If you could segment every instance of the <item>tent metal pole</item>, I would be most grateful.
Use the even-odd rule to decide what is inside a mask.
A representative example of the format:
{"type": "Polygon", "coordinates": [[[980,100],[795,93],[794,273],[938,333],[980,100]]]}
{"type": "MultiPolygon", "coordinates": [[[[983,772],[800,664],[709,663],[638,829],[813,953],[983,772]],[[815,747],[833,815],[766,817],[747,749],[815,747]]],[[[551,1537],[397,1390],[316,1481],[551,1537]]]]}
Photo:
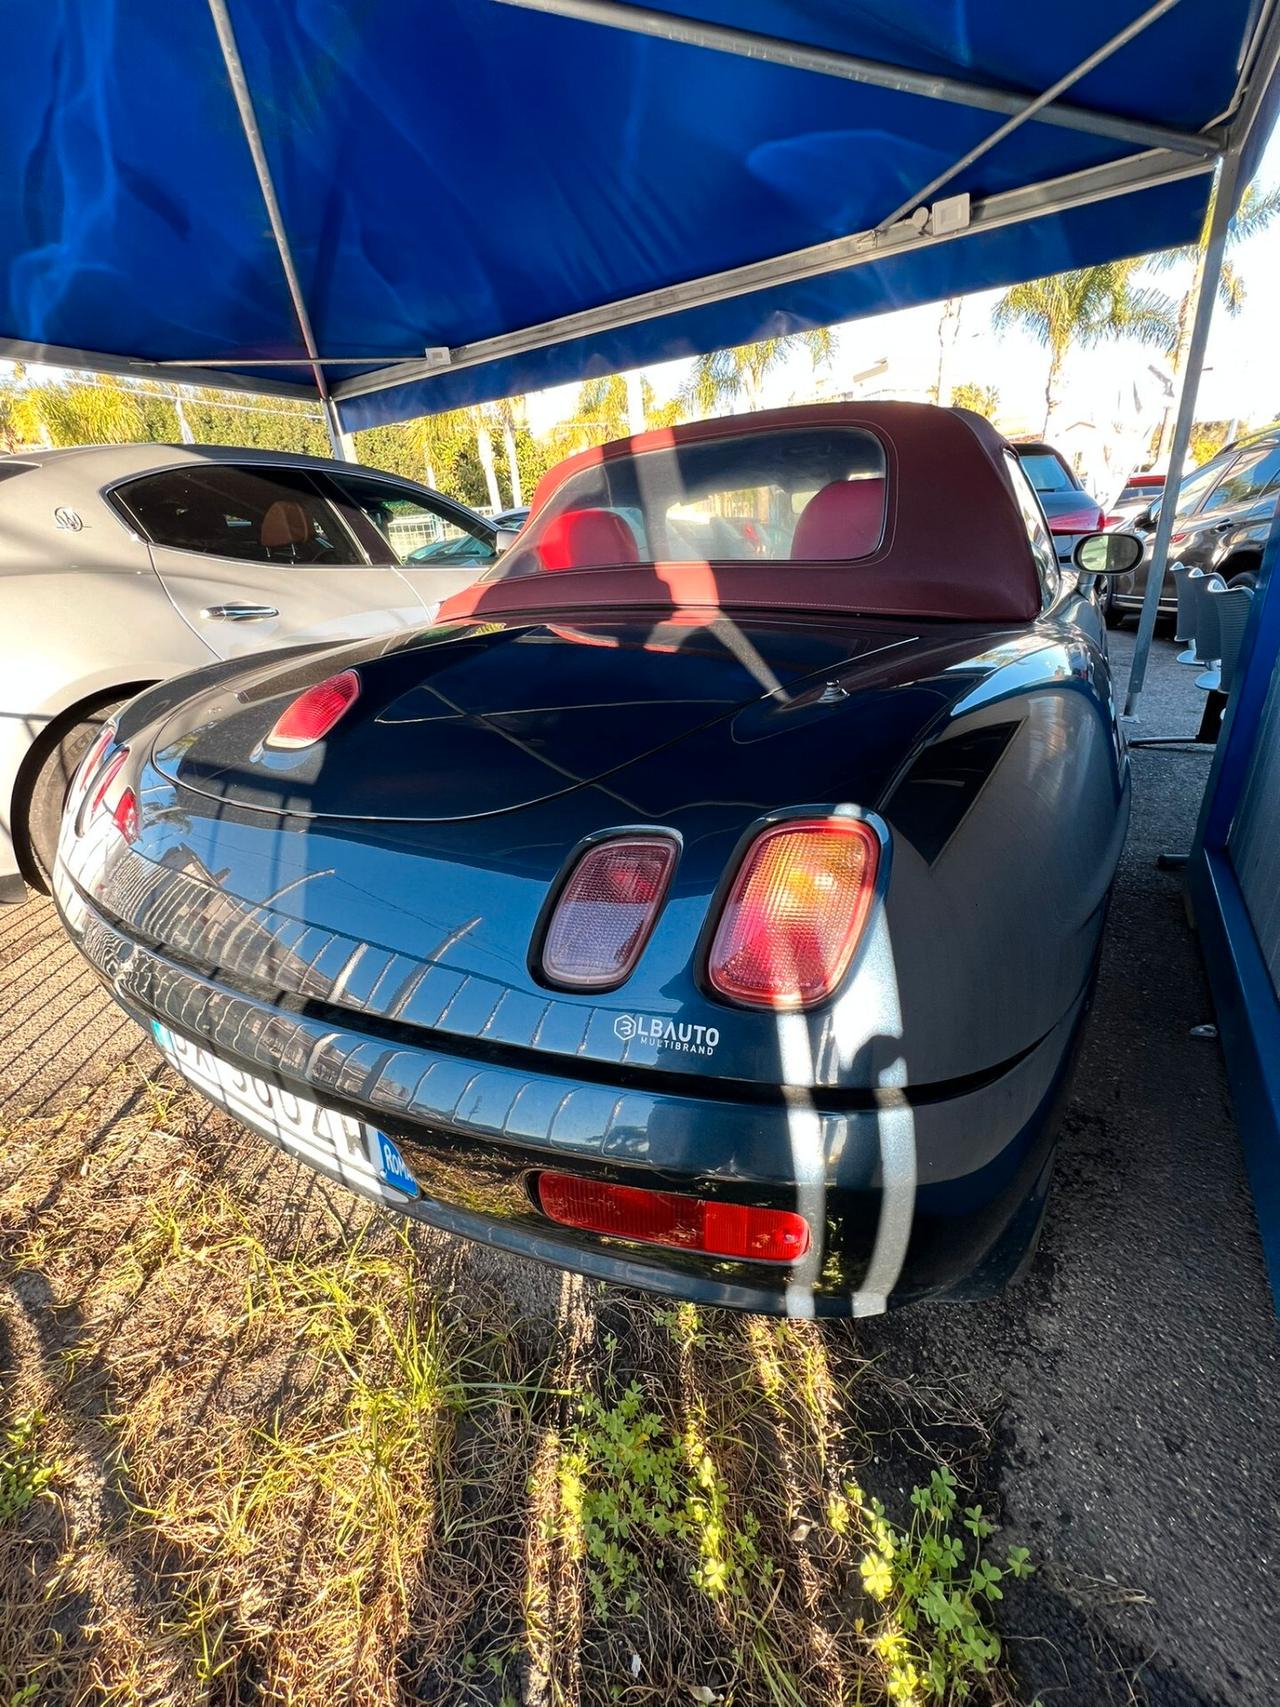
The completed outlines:
{"type": "MultiPolygon", "coordinates": [[[[134,377],[155,377],[167,382],[313,401],[314,393],[311,387],[270,377],[247,376],[243,369],[253,363],[247,358],[238,358],[224,370],[220,359],[208,367],[199,361],[158,362],[126,354],[82,349],[0,336],[0,359],[134,377]]],[[[300,356],[287,364],[296,368],[308,365],[300,356]]]]}
{"type": "Polygon", "coordinates": [[[323,400],[324,417],[334,459],[351,462],[357,461],[353,435],[346,430],[342,422],[339,404],[332,396],[326,396],[323,400]]]}
{"type": "MultiPolygon", "coordinates": [[[[1023,109],[1035,94],[1010,91],[703,20],[690,18],[623,0],[500,0],[505,4],[810,72],[1012,116],[1023,109]]],[[[1150,148],[1169,148],[1207,157],[1221,153],[1224,140],[1211,132],[1193,133],[1055,101],[1036,113],[1038,121],[1150,148]]]]}
{"type": "Polygon", "coordinates": [[[1134,718],[1143,688],[1166,572],[1178,492],[1195,413],[1199,385],[1218,288],[1230,220],[1234,212],[1241,156],[1235,149],[1221,160],[1214,191],[1213,209],[1197,281],[1194,317],[1163,497],[1148,574],[1135,649],[1127,687],[1124,716],[1134,718]]]}
{"type": "Polygon", "coordinates": [[[331,407],[329,390],[292,253],[250,91],[227,5],[227,0],[207,0],[244,135],[252,161],[303,343],[311,366],[318,396],[325,407],[326,420],[335,456],[340,456],[341,425],[331,407]]]}

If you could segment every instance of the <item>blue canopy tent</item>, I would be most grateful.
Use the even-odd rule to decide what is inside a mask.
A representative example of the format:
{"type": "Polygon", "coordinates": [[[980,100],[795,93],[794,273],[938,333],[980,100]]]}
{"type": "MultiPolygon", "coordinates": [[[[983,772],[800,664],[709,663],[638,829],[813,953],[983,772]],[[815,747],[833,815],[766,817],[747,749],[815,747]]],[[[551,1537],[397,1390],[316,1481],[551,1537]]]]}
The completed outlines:
{"type": "Polygon", "coordinates": [[[660,10],[605,0],[365,0],[221,0],[175,8],[168,0],[12,0],[0,131],[0,354],[330,398],[344,427],[354,428],[1186,241],[1199,233],[1218,163],[1232,157],[1246,179],[1266,131],[1280,31],[1275,0],[1163,0],[1155,6],[1084,0],[1027,10],[1012,0],[849,5],[843,0],[687,0],[660,10]]]}
{"type": "MultiPolygon", "coordinates": [[[[1016,1],[685,0],[649,8],[618,0],[365,0],[215,0],[176,8],[164,0],[10,0],[0,155],[0,355],[320,399],[337,447],[353,429],[1193,240],[1219,180],[1220,227],[1252,169],[1272,119],[1280,46],[1280,0],[1060,0],[1029,15],[1016,1]]],[[[1154,597],[1141,631],[1134,698],[1155,618],[1154,597]]]]}

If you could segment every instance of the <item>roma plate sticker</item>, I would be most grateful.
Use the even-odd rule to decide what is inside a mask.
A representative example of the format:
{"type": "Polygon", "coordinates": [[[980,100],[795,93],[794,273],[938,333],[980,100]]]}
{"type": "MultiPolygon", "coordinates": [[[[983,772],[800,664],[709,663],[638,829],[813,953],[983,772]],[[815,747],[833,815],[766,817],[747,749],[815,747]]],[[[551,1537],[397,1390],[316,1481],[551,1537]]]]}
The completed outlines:
{"type": "Polygon", "coordinates": [[[375,1130],[373,1134],[378,1153],[377,1158],[383,1180],[394,1188],[411,1197],[417,1197],[420,1193],[420,1188],[395,1143],[383,1133],[375,1130]]]}

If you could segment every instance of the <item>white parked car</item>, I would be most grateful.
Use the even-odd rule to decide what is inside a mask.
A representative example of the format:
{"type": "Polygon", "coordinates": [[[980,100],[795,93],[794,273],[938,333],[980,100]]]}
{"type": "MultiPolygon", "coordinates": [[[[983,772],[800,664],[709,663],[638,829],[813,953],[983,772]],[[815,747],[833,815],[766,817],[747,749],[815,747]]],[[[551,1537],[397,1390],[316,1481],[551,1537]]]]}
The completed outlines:
{"type": "Polygon", "coordinates": [[[0,900],[21,901],[26,881],[47,887],[65,790],[82,754],[111,710],[148,685],[221,659],[304,642],[348,638],[429,623],[442,599],[465,586],[491,564],[505,535],[485,518],[423,486],[347,463],[264,450],[148,445],[77,448],[0,458],[0,900]]]}

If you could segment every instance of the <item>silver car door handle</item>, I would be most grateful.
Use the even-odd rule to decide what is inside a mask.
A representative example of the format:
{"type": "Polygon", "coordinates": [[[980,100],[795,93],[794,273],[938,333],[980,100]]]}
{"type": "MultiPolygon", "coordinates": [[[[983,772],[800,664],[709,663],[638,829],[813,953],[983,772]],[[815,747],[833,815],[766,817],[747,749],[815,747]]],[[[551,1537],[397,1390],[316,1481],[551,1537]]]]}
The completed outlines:
{"type": "Polygon", "coordinates": [[[201,614],[204,619],[222,619],[236,622],[255,621],[273,618],[279,615],[278,609],[272,606],[246,603],[230,603],[205,607],[201,614]]]}

